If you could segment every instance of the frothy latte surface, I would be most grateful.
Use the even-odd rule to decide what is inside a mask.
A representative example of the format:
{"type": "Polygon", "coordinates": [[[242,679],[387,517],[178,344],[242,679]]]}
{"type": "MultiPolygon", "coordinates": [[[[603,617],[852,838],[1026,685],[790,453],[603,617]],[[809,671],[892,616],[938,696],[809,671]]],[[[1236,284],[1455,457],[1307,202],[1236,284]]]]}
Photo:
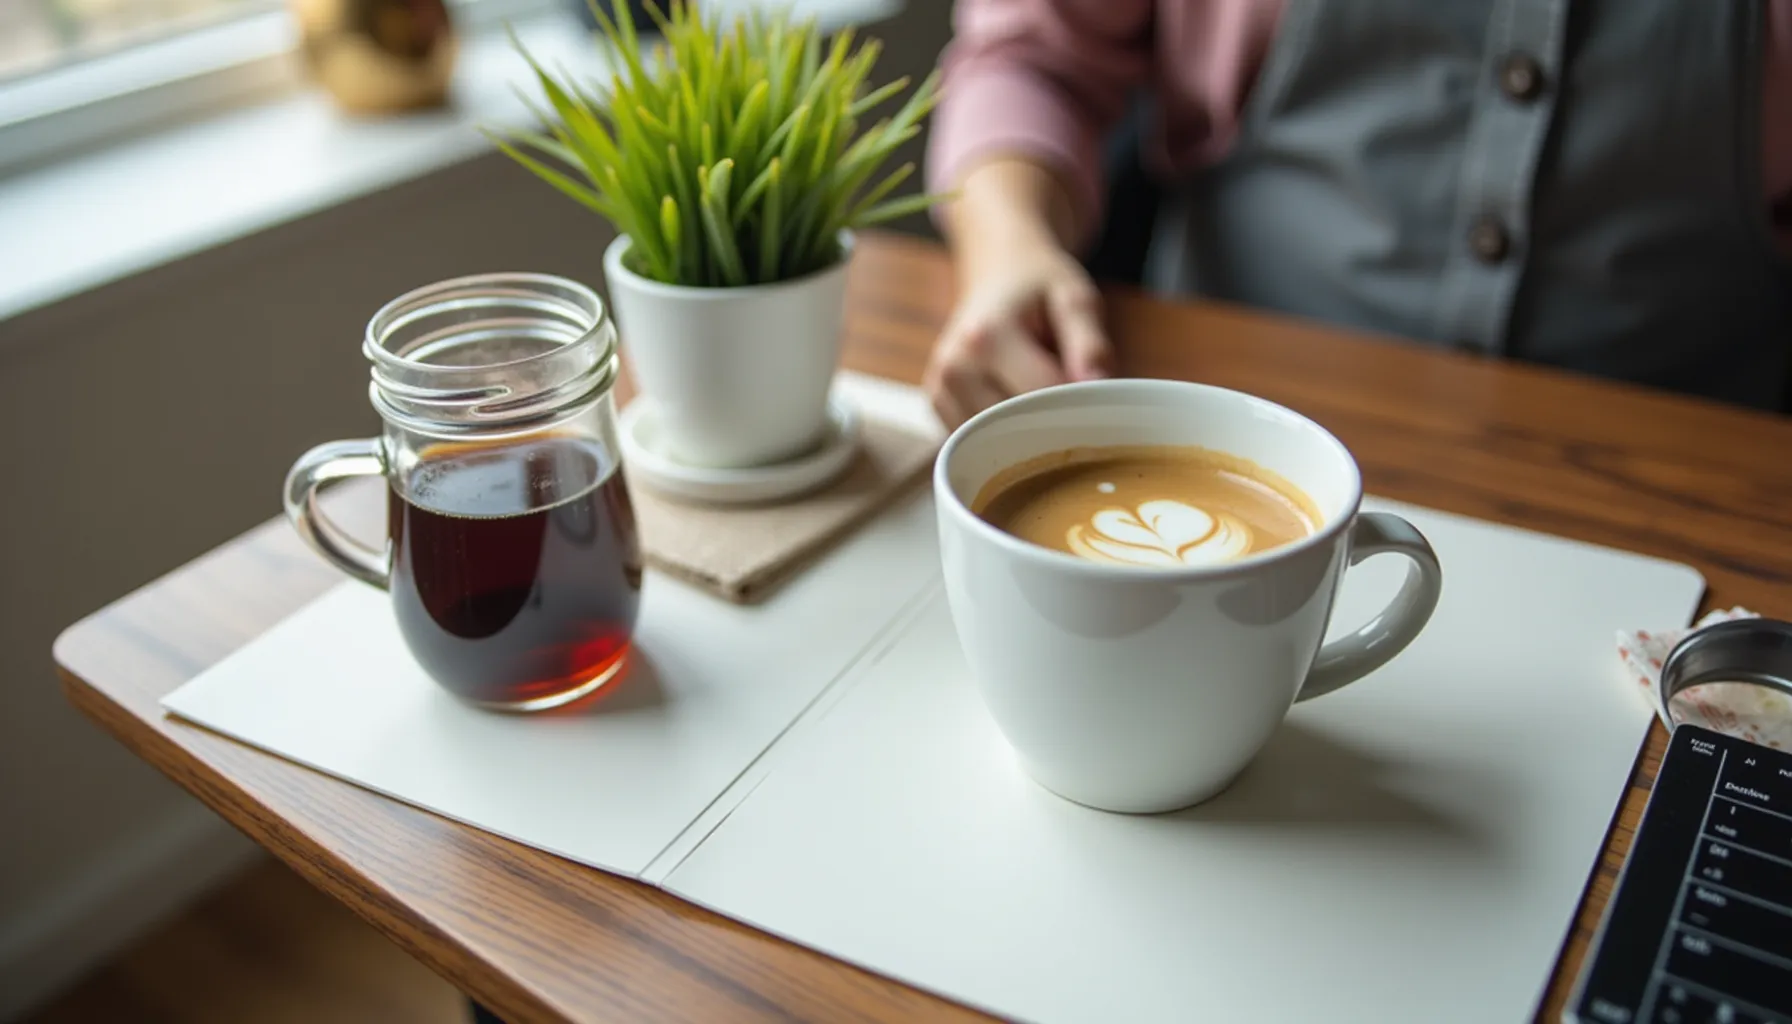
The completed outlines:
{"type": "Polygon", "coordinates": [[[1073,448],[1037,457],[1000,472],[983,487],[970,506],[974,514],[1003,531],[1032,543],[1104,564],[1171,567],[1218,565],[1287,544],[1313,533],[1320,518],[1311,499],[1287,481],[1248,460],[1194,446],[1117,446],[1073,448]]]}

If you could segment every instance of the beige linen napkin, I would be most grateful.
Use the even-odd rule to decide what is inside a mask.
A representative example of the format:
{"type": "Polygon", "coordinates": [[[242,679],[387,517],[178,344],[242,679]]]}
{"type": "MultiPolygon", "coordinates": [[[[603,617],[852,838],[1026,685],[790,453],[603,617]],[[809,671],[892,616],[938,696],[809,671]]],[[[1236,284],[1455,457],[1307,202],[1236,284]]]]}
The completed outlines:
{"type": "Polygon", "coordinates": [[[763,599],[826,549],[925,475],[941,439],[861,414],[861,446],[853,464],[829,486],[776,504],[745,506],[699,505],[656,493],[643,482],[631,481],[631,492],[647,564],[735,602],[749,603],[763,599]]]}

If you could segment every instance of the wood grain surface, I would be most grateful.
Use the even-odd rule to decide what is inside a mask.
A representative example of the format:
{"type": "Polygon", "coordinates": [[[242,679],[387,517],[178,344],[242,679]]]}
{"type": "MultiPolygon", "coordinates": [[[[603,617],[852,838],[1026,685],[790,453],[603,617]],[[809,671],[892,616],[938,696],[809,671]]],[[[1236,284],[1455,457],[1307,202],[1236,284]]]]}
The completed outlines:
{"type": "MultiPolygon", "coordinates": [[[[895,982],[776,939],[662,893],[433,816],[162,716],[157,700],[339,580],[280,522],[271,522],[81,621],[60,637],[55,652],[69,700],[115,737],[457,986],[512,1021],[971,1019],[979,1015],[895,982]]],[[[1300,410],[1335,432],[1357,455],[1370,491],[1385,497],[1686,562],[1707,575],[1709,607],[1742,604],[1781,617],[1792,611],[1792,420],[1209,304],[1170,303],[1113,290],[1107,308],[1126,374],[1199,380],[1250,391],[1300,410]]],[[[942,251],[928,243],[882,235],[865,239],[850,275],[847,362],[852,368],[914,382],[951,301],[954,280],[942,251]]],[[[1665,740],[1658,725],[1648,739],[1537,1017],[1556,1021],[1637,825],[1665,740]]],[[[348,501],[369,512],[366,491],[348,501]]]]}

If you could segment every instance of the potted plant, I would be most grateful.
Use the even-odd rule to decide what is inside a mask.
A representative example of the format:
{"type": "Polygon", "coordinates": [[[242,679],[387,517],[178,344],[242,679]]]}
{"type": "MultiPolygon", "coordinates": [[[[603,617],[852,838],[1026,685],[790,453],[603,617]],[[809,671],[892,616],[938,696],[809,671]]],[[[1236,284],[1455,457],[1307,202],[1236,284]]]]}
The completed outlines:
{"type": "Polygon", "coordinates": [[[667,455],[690,465],[737,468],[772,463],[801,454],[819,442],[827,428],[829,387],[839,360],[846,266],[853,249],[854,230],[926,208],[937,196],[888,197],[915,169],[909,163],[879,177],[893,149],[915,135],[937,96],[937,75],[929,75],[892,114],[870,120],[909,86],[905,78],[874,89],[867,83],[880,49],[875,39],[856,47],[850,28],[825,41],[814,23],[754,11],[719,29],[706,22],[697,3],[676,2],[665,12],[648,2],[660,38],[648,52],[627,4],[613,5],[614,17],[592,7],[617,69],[601,91],[547,71],[525,52],[546,103],[532,105],[546,130],[492,133],[498,147],[541,179],[615,225],[621,234],[605,253],[604,269],[625,352],[644,396],[655,402],[667,455]]]}

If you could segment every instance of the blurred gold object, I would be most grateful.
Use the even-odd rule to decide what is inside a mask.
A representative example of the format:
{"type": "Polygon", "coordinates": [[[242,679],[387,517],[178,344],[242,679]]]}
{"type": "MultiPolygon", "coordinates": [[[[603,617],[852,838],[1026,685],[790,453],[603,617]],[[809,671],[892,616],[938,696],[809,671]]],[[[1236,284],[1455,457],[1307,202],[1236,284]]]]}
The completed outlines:
{"type": "Polygon", "coordinates": [[[302,58],[310,74],[344,110],[359,114],[390,113],[444,104],[458,48],[444,0],[288,0],[300,30],[302,58]]]}

